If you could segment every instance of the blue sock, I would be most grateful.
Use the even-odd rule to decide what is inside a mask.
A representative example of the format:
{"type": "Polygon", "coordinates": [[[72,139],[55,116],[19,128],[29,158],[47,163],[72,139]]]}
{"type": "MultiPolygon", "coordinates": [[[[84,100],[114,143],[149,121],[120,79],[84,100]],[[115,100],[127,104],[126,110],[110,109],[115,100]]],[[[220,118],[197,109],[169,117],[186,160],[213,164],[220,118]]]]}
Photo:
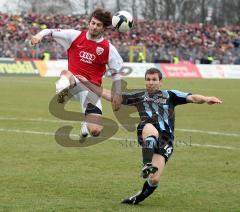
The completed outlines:
{"type": "Polygon", "coordinates": [[[152,184],[150,179],[148,179],[144,184],[141,192],[137,197],[137,201],[140,202],[144,200],[146,198],[151,195],[158,186],[160,184],[154,185],[152,184]]]}

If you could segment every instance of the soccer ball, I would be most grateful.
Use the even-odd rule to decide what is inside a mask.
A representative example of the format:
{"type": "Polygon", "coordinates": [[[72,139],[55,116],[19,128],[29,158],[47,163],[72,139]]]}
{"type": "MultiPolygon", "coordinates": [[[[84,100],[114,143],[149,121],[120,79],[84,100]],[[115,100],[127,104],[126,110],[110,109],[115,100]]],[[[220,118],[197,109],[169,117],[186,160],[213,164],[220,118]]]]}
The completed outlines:
{"type": "Polygon", "coordinates": [[[120,32],[126,32],[130,30],[133,26],[133,18],[131,14],[129,12],[125,11],[121,11],[117,12],[117,13],[113,15],[112,20],[112,24],[115,29],[120,32]]]}

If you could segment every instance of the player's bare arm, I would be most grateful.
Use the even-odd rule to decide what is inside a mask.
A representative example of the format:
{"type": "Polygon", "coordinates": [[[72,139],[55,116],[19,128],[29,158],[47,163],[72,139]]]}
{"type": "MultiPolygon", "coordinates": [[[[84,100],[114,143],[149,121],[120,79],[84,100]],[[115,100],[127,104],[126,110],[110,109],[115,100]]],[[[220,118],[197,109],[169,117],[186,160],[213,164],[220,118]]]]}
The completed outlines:
{"type": "Polygon", "coordinates": [[[84,76],[78,75],[77,77],[86,87],[99,96],[102,97],[108,101],[112,101],[112,99],[113,99],[111,90],[105,89],[101,87],[95,85],[86,79],[84,76]]]}
{"type": "MultiPolygon", "coordinates": [[[[116,77],[112,84],[112,107],[114,111],[118,111],[120,109],[122,101],[121,85],[122,83],[120,75],[119,77],[116,77]]],[[[114,77],[113,78],[114,80],[114,77]]]]}
{"type": "Polygon", "coordinates": [[[122,101],[122,96],[118,94],[114,93],[112,96],[112,106],[114,111],[118,111],[120,108],[122,101]]]}
{"type": "Polygon", "coordinates": [[[223,102],[220,99],[214,96],[210,96],[196,95],[189,95],[187,98],[187,102],[191,103],[200,104],[207,103],[209,105],[217,104],[221,104],[223,102]]]}
{"type": "Polygon", "coordinates": [[[123,61],[121,57],[118,52],[114,46],[110,44],[109,63],[108,61],[109,72],[111,73],[112,81],[112,107],[114,111],[116,111],[120,109],[121,104],[122,100],[121,91],[122,88],[121,87],[122,83],[121,76],[119,73],[123,65],[123,61]]]}

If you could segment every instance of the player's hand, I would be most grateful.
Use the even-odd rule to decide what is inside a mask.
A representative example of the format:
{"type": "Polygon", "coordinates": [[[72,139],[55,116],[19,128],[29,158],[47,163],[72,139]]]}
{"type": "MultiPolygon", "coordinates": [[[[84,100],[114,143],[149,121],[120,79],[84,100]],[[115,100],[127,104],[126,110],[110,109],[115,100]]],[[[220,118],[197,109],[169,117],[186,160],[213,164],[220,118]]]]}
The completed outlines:
{"type": "Polygon", "coordinates": [[[118,111],[120,109],[122,101],[122,96],[118,94],[113,94],[112,99],[112,107],[114,111],[118,111]]]}
{"type": "Polygon", "coordinates": [[[217,104],[221,104],[223,102],[221,100],[214,96],[210,96],[212,97],[207,97],[206,99],[206,103],[209,105],[217,104]]]}
{"type": "Polygon", "coordinates": [[[32,35],[31,41],[31,45],[35,45],[41,42],[41,41],[43,37],[44,36],[42,36],[38,34],[37,34],[33,36],[32,35]]]}

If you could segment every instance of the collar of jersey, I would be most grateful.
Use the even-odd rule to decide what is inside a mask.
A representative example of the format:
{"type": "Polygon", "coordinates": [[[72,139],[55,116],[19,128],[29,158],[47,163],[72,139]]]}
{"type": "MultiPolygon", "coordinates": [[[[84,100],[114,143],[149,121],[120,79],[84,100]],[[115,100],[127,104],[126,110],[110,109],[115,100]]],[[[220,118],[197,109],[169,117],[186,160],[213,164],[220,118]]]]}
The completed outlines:
{"type": "Polygon", "coordinates": [[[89,32],[87,30],[86,36],[87,40],[91,40],[97,42],[98,43],[102,41],[103,41],[103,37],[101,37],[97,40],[93,40],[89,38],[89,32]]]}

